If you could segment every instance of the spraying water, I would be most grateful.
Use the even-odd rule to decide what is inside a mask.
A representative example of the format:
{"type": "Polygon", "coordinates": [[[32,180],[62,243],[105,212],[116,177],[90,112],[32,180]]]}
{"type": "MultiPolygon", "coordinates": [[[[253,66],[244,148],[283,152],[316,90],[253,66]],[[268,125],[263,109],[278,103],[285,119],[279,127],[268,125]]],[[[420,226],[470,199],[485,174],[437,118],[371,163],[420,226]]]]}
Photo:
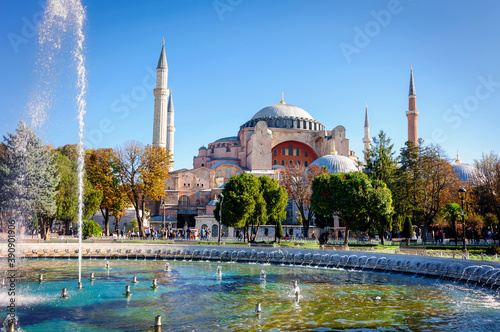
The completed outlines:
{"type": "MultiPolygon", "coordinates": [[[[86,75],[84,47],[85,36],[83,30],[86,17],[84,8],[80,0],[48,0],[43,18],[38,26],[40,51],[37,63],[45,77],[49,77],[53,69],[55,56],[63,49],[64,43],[67,39],[72,43],[67,47],[71,50],[73,64],[76,70],[76,99],[79,128],[78,133],[79,138],[77,166],[78,178],[78,223],[79,245],[79,283],[81,279],[82,241],[83,197],[84,151],[83,139],[84,117],[86,110],[86,75]]],[[[37,101],[29,104],[29,112],[34,126],[41,126],[46,118],[46,110],[51,104],[51,94],[47,94],[46,100],[41,97],[47,91],[38,91],[29,99],[37,101]]],[[[46,83],[46,78],[41,83],[46,83]]]]}

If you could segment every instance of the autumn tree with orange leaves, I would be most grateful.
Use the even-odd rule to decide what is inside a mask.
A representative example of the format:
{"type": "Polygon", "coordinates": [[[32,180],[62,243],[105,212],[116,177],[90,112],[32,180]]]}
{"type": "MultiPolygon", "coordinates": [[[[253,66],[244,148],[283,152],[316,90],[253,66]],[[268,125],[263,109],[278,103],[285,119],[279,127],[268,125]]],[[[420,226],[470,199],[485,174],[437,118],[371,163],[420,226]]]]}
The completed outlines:
{"type": "Polygon", "coordinates": [[[167,148],[149,145],[145,146],[137,141],[129,141],[116,151],[116,158],[118,171],[124,191],[135,210],[139,228],[140,236],[145,237],[144,225],[144,221],[146,206],[147,202],[151,200],[156,201],[165,196],[164,183],[169,177],[169,167],[171,163],[171,156],[167,148]]]}
{"type": "Polygon", "coordinates": [[[106,148],[94,150],[88,152],[86,158],[86,172],[88,181],[90,181],[95,189],[101,192],[103,197],[99,208],[104,219],[104,225],[103,232],[106,237],[110,235],[109,219],[112,214],[115,218],[115,233],[119,232],[119,221],[124,214],[128,199],[125,192],[123,192],[115,159],[116,159],[115,153],[112,149],[106,148]]]}
{"type": "Polygon", "coordinates": [[[286,189],[290,200],[295,204],[299,212],[303,222],[303,232],[306,239],[308,236],[309,227],[314,216],[314,212],[310,207],[310,200],[312,192],[312,183],[315,177],[323,173],[327,173],[327,170],[315,165],[309,167],[305,167],[301,165],[295,165],[297,166],[287,167],[280,173],[280,185],[286,189]]]}

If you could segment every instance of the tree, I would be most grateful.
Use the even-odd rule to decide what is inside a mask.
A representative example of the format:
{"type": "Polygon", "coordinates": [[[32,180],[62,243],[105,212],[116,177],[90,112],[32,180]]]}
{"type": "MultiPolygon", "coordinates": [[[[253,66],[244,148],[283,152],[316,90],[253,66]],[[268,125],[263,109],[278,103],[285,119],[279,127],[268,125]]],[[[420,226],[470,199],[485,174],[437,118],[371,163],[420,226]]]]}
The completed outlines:
{"type": "Polygon", "coordinates": [[[145,148],[141,143],[134,141],[129,141],[121,148],[116,152],[116,163],[122,187],[135,210],[139,228],[140,235],[145,238],[144,225],[144,221],[146,210],[146,204],[148,200],[158,200],[164,196],[164,184],[169,176],[168,170],[171,163],[171,156],[168,150],[162,147],[147,145],[145,148]]]}
{"type": "Polygon", "coordinates": [[[454,231],[455,243],[456,247],[458,244],[458,238],[457,221],[461,216],[461,212],[462,210],[460,206],[456,203],[449,203],[443,208],[442,212],[445,219],[445,220],[450,221],[454,231]]]}
{"type": "MultiPolygon", "coordinates": [[[[249,225],[262,225],[267,223],[267,216],[266,203],[261,192],[261,183],[257,177],[252,174],[244,173],[240,175],[232,177],[226,184],[223,191],[224,198],[221,211],[220,206],[220,202],[217,203],[214,211],[214,215],[217,221],[221,222],[221,212],[222,214],[222,224],[229,227],[244,227],[247,237],[250,241],[249,225]]],[[[254,240],[257,233],[251,239],[254,240]]]]}
{"type": "MultiPolygon", "coordinates": [[[[77,154],[77,145],[66,145],[56,149],[53,153],[58,172],[60,179],[57,189],[58,193],[56,197],[56,201],[57,209],[54,218],[64,222],[66,234],[69,234],[70,224],[75,224],[78,220],[78,195],[77,160],[71,158],[76,158],[77,154]]],[[[83,219],[90,219],[98,208],[102,199],[102,193],[96,190],[88,180],[88,177],[84,173],[83,186],[83,219]]]]}
{"type": "Polygon", "coordinates": [[[278,242],[281,246],[281,240],[284,236],[284,234],[282,226],[281,220],[278,220],[276,223],[276,230],[275,232],[277,240],[278,238],[278,242]]]}
{"type": "Polygon", "coordinates": [[[271,221],[280,221],[286,218],[286,208],[288,200],[287,192],[284,188],[280,186],[276,180],[271,178],[267,176],[261,176],[258,178],[260,182],[260,191],[266,204],[267,220],[267,224],[271,221]]]}
{"type": "Polygon", "coordinates": [[[70,225],[72,222],[76,222],[78,214],[78,195],[77,190],[78,182],[76,168],[76,161],[73,161],[58,150],[54,151],[54,158],[60,179],[57,189],[56,202],[57,210],[56,208],[55,218],[64,222],[66,234],[69,234],[70,225]]]}
{"type": "Polygon", "coordinates": [[[82,235],[84,238],[97,237],[101,236],[102,234],[102,230],[100,225],[94,221],[92,220],[84,220],[83,222],[83,226],[82,235]]]}
{"type": "Polygon", "coordinates": [[[296,205],[303,223],[303,229],[306,239],[308,236],[309,227],[314,216],[314,210],[310,208],[310,200],[312,192],[312,184],[315,177],[319,175],[327,172],[327,170],[315,165],[307,168],[298,164],[297,166],[287,167],[281,173],[280,185],[286,189],[289,199],[296,205]]]}
{"type": "Polygon", "coordinates": [[[391,139],[387,137],[384,131],[380,131],[378,137],[373,137],[373,143],[365,156],[366,164],[364,168],[364,171],[371,180],[379,180],[389,185],[392,181],[397,168],[397,161],[394,156],[395,152],[393,150],[394,146],[391,142],[391,139]]]}
{"type": "Polygon", "coordinates": [[[405,220],[402,233],[403,239],[404,237],[407,241],[407,247],[408,245],[409,247],[411,238],[414,236],[413,227],[411,220],[409,217],[406,217],[405,220]]]}
{"type": "Polygon", "coordinates": [[[483,216],[488,213],[495,213],[499,219],[500,217],[500,211],[498,207],[500,203],[500,159],[498,155],[491,151],[488,155],[483,153],[481,159],[477,160],[473,160],[478,171],[476,176],[473,177],[473,183],[474,187],[473,194],[475,203],[480,209],[480,211],[483,216]]]}
{"type": "Polygon", "coordinates": [[[55,197],[57,193],[56,189],[59,179],[50,150],[27,124],[20,122],[14,135],[9,133],[4,137],[3,152],[1,157],[0,170],[1,197],[0,208],[15,219],[19,230],[30,219],[36,219],[40,225],[42,232],[42,237],[46,238],[46,226],[56,211],[55,197]]]}
{"type": "Polygon", "coordinates": [[[322,174],[315,178],[312,185],[311,207],[317,214],[328,215],[337,215],[342,221],[346,227],[345,234],[344,244],[347,249],[348,243],[349,233],[351,226],[358,226],[355,223],[365,220],[364,215],[369,204],[372,187],[371,183],[366,174],[359,172],[345,173],[322,174]]]}
{"type": "Polygon", "coordinates": [[[120,179],[118,173],[118,169],[115,164],[115,155],[113,149],[98,149],[89,152],[86,157],[86,172],[88,181],[92,184],[94,188],[102,194],[102,199],[99,208],[104,219],[104,227],[103,231],[104,235],[109,236],[109,220],[110,214],[114,214],[117,221],[114,232],[118,232],[118,224],[120,219],[123,214],[124,207],[126,206],[126,196],[120,185],[120,179]]]}
{"type": "Polygon", "coordinates": [[[400,159],[400,168],[398,169],[396,181],[393,187],[393,192],[396,199],[395,209],[400,216],[406,216],[411,215],[413,224],[423,225],[423,232],[422,237],[425,242],[428,232],[428,227],[441,211],[445,204],[452,201],[458,185],[458,179],[447,160],[446,154],[437,146],[424,146],[423,142],[420,138],[418,147],[416,147],[410,142],[402,149],[400,159]]]}
{"type": "Polygon", "coordinates": [[[368,222],[372,229],[378,232],[382,246],[384,243],[384,237],[387,230],[392,230],[393,220],[393,208],[392,193],[384,182],[380,180],[371,180],[371,187],[368,198],[367,212],[368,222]]]}

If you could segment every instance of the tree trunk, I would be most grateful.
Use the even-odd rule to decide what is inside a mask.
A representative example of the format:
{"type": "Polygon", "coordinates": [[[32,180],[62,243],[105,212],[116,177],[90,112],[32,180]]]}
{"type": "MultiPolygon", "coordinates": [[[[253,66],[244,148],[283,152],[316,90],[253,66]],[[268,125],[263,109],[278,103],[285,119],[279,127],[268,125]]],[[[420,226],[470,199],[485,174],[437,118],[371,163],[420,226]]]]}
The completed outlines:
{"type": "Polygon", "coordinates": [[[69,235],[69,227],[71,220],[67,219],[64,220],[65,228],[65,235],[69,235]]]}
{"type": "MultiPolygon", "coordinates": [[[[139,232],[139,236],[141,237],[143,236],[142,229],[142,221],[140,215],[140,208],[138,204],[135,208],[136,215],[136,219],[138,223],[139,232]]],[[[136,231],[134,230],[133,230],[134,232],[136,231]]]]}
{"type": "Polygon", "coordinates": [[[103,232],[105,236],[109,236],[109,209],[107,208],[103,208],[105,209],[100,209],[101,211],[101,213],[104,219],[104,227],[103,232]]]}
{"type": "Polygon", "coordinates": [[[119,229],[120,219],[122,218],[116,218],[115,216],[115,232],[118,236],[120,231],[119,229]]]}
{"type": "Polygon", "coordinates": [[[344,244],[345,249],[348,249],[349,230],[349,223],[346,223],[345,229],[344,244]]]}
{"type": "Polygon", "coordinates": [[[304,208],[303,207],[299,207],[299,211],[302,219],[303,225],[303,229],[304,237],[307,238],[308,236],[309,224],[309,220],[305,218],[304,208]]]}
{"type": "Polygon", "coordinates": [[[382,229],[380,231],[379,229],[379,234],[381,241],[381,245],[384,245],[385,243],[385,231],[386,230],[382,229]]]}
{"type": "Polygon", "coordinates": [[[40,224],[40,235],[41,237],[44,241],[47,240],[47,234],[46,223],[43,216],[39,218],[40,224]]]}
{"type": "Polygon", "coordinates": [[[254,242],[256,240],[257,234],[258,234],[260,225],[257,225],[257,227],[254,237],[254,242]]]}

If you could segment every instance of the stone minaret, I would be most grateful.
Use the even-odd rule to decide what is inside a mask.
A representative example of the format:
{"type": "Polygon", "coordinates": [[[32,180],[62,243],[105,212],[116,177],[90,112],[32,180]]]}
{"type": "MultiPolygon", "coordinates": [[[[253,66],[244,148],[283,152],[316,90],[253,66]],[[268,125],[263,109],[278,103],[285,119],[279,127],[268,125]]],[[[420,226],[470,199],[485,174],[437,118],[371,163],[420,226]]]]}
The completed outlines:
{"type": "MultiPolygon", "coordinates": [[[[174,108],[172,98],[172,93],[170,89],[169,91],[169,95],[167,111],[167,134],[166,147],[169,151],[172,157],[173,158],[174,154],[174,135],[175,131],[174,120],[174,108]]],[[[170,171],[174,170],[173,169],[173,160],[170,164],[170,171]]]]}
{"type": "Polygon", "coordinates": [[[363,141],[364,145],[364,154],[366,155],[370,149],[370,145],[372,141],[372,140],[370,137],[370,130],[368,114],[367,105],[366,103],[365,110],[365,114],[364,133],[364,137],[363,141]]]}
{"type": "MultiPolygon", "coordinates": [[[[154,104],[154,113],[153,136],[153,145],[156,146],[167,147],[168,133],[168,114],[167,116],[168,98],[169,92],[167,88],[168,74],[168,69],[164,45],[164,41],[161,52],[156,71],[156,87],[154,90],[154,95],[155,99],[154,104]]],[[[173,125],[173,116],[172,118],[172,127],[173,125]]],[[[172,140],[172,146],[173,144],[173,138],[172,140]]]]}
{"type": "Polygon", "coordinates": [[[414,146],[418,146],[418,119],[419,113],[416,107],[416,96],[414,84],[413,75],[412,64],[411,67],[410,78],[409,93],[408,97],[409,99],[409,108],[406,112],[408,123],[408,140],[413,142],[414,146]]]}

